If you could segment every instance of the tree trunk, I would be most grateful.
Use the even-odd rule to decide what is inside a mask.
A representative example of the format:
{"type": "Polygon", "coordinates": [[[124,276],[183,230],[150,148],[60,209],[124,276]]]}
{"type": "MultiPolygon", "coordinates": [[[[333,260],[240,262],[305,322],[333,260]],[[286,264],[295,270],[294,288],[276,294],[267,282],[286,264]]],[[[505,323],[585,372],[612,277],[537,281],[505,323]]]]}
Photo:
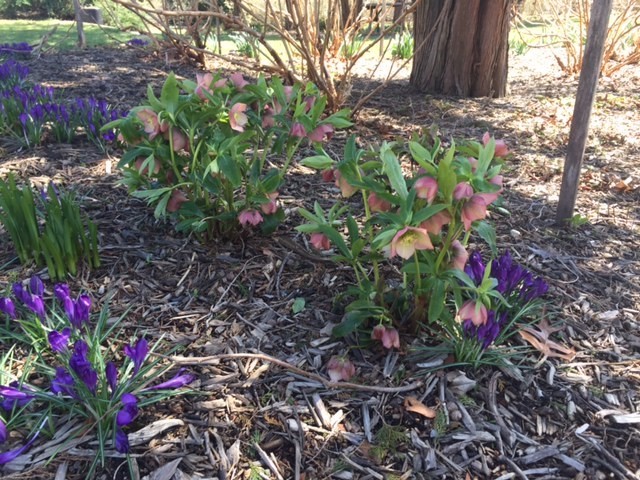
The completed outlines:
{"type": "Polygon", "coordinates": [[[73,0],[73,4],[74,8],[75,18],[77,26],[78,40],[78,45],[81,49],[86,47],[86,39],[83,27],[82,7],[79,0],[73,0]]]}
{"type": "Polygon", "coordinates": [[[510,10],[511,0],[424,0],[417,7],[414,22],[414,40],[416,48],[410,80],[411,85],[423,92],[466,97],[503,97],[506,93],[508,62],[508,38],[510,23],[510,10]]]}

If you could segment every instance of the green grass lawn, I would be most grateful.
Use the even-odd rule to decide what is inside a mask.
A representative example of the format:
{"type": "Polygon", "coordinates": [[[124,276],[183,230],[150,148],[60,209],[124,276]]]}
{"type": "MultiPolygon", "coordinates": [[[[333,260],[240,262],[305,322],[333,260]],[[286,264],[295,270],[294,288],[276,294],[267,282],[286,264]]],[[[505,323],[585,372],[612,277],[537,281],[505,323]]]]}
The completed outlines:
{"type": "MultiPolygon", "coordinates": [[[[75,22],[49,19],[40,21],[18,20],[8,20],[0,19],[0,43],[9,43],[26,42],[32,45],[37,45],[45,35],[57,26],[55,33],[49,38],[47,46],[62,50],[74,48],[77,44],[77,33],[75,22]]],[[[88,47],[118,44],[120,42],[125,42],[136,35],[129,32],[122,32],[112,27],[99,26],[85,23],[84,28],[88,47]]]]}

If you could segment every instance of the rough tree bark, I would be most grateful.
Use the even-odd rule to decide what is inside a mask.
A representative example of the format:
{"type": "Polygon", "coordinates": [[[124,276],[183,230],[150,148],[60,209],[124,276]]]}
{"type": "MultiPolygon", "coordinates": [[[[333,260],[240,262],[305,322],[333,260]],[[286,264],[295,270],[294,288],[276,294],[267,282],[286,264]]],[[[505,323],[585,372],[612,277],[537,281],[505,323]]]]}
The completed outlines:
{"type": "Polygon", "coordinates": [[[424,92],[466,97],[501,97],[506,95],[507,76],[508,38],[510,23],[511,0],[425,0],[419,4],[415,14],[414,25],[414,39],[416,48],[410,80],[411,85],[424,92]]]}

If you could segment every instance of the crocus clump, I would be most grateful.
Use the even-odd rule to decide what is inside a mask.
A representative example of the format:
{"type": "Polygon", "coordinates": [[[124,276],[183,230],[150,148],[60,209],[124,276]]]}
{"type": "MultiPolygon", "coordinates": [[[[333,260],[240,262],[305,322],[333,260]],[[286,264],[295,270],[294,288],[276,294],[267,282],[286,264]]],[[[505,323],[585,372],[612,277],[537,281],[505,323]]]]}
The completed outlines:
{"type": "MultiPolygon", "coordinates": [[[[125,428],[131,425],[138,416],[142,399],[147,404],[162,400],[167,395],[163,391],[179,389],[193,382],[194,376],[180,369],[175,376],[164,382],[155,382],[158,360],[150,360],[150,346],[143,336],[122,347],[116,357],[124,360],[117,362],[104,357],[114,352],[115,339],[106,339],[107,333],[100,329],[107,327],[101,321],[97,324],[91,320],[92,301],[88,294],[83,294],[73,297],[68,284],[56,284],[53,289],[53,299],[49,299],[43,281],[34,275],[28,283],[16,282],[12,288],[14,298],[0,298],[0,311],[11,319],[13,328],[21,328],[27,337],[31,336],[28,343],[38,349],[36,353],[42,360],[39,364],[52,366],[54,371],[36,372],[38,378],[49,376],[49,382],[37,387],[15,382],[7,386],[0,385],[0,422],[0,444],[6,437],[6,426],[2,418],[8,418],[25,408],[43,412],[46,417],[60,412],[61,405],[68,405],[70,411],[84,415],[88,424],[96,425],[97,430],[112,440],[116,451],[128,453],[130,448],[125,428]],[[109,349],[102,345],[100,341],[109,341],[109,349]],[[37,337],[44,332],[45,338],[37,337]]],[[[28,450],[36,436],[18,448],[0,454],[0,464],[8,462],[28,450]]]]}
{"type": "Polygon", "coordinates": [[[14,58],[19,57],[27,57],[31,55],[33,48],[28,43],[24,42],[18,43],[6,43],[0,44],[0,58],[6,57],[10,57],[14,58]]]}
{"type": "MultiPolygon", "coordinates": [[[[506,299],[507,305],[500,303],[493,308],[489,309],[475,301],[469,300],[458,310],[458,318],[462,322],[465,335],[469,338],[476,338],[484,350],[494,342],[509,324],[515,313],[531,302],[543,296],[548,290],[548,284],[540,277],[534,276],[530,271],[514,262],[509,251],[505,251],[502,255],[491,262],[490,278],[497,280],[495,289],[506,299]]],[[[481,285],[485,274],[486,266],[480,253],[476,251],[470,255],[465,271],[477,287],[481,285]]]]}

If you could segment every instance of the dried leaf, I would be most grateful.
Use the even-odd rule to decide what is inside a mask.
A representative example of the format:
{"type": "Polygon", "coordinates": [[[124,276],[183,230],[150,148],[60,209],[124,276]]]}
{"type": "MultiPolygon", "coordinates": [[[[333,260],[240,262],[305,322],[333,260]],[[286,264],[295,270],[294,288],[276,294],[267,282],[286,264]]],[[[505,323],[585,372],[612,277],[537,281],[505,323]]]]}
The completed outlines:
{"type": "Polygon", "coordinates": [[[404,402],[404,406],[405,410],[421,415],[427,418],[432,419],[436,417],[436,411],[420,402],[416,397],[410,396],[406,396],[404,402]]]}
{"type": "Polygon", "coordinates": [[[557,343],[549,338],[552,333],[560,330],[560,328],[554,328],[549,324],[547,319],[542,319],[538,325],[523,327],[519,333],[523,339],[529,343],[546,357],[556,357],[568,361],[572,361],[576,354],[575,350],[557,343]]]}

